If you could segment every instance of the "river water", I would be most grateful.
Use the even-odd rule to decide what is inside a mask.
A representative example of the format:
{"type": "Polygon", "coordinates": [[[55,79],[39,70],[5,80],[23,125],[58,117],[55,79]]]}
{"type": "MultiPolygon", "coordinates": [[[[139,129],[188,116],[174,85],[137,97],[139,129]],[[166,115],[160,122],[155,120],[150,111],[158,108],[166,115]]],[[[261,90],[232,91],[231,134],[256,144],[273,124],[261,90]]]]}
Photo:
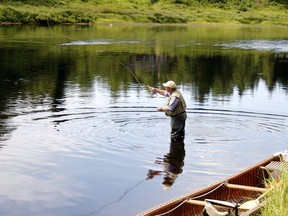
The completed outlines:
{"type": "Polygon", "coordinates": [[[266,26],[190,25],[99,25],[95,26],[64,26],[58,27],[6,26],[0,27],[1,70],[0,75],[0,175],[1,179],[0,192],[1,215],[49,215],[70,216],[95,215],[99,216],[134,215],[163,202],[212,183],[255,163],[276,152],[288,149],[288,34],[287,27],[266,26]],[[188,116],[186,127],[185,147],[170,145],[170,119],[162,113],[156,112],[156,106],[165,104],[166,99],[159,95],[153,95],[147,90],[146,85],[162,88],[162,83],[173,79],[186,99],[188,116]]]}

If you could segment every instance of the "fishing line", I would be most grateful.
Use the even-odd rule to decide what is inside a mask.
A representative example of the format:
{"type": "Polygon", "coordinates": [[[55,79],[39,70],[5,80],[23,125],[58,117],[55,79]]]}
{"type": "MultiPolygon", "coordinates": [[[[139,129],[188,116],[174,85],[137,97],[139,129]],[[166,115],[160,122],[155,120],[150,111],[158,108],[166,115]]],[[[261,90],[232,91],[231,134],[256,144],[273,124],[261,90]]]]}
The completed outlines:
{"type": "Polygon", "coordinates": [[[136,188],[144,182],[147,180],[145,179],[141,179],[143,180],[138,181],[136,184],[129,188],[125,190],[121,196],[116,200],[109,203],[107,203],[99,207],[96,211],[92,212],[82,215],[80,216],[91,216],[96,214],[100,212],[104,209],[120,202],[129,194],[129,192],[136,188]]]}
{"type": "MultiPolygon", "coordinates": [[[[49,31],[53,34],[57,36],[60,36],[68,38],[74,40],[78,40],[75,38],[73,38],[69,36],[61,34],[58,34],[53,31],[49,22],[49,18],[51,18],[50,14],[51,14],[52,9],[56,8],[60,3],[61,3],[63,2],[59,2],[50,7],[49,11],[48,11],[46,19],[47,25],[49,29],[49,31]]],[[[146,89],[141,82],[140,82],[135,74],[128,66],[123,63],[124,62],[119,61],[119,63],[127,69],[132,75],[137,82],[142,88],[146,89]]],[[[156,95],[157,97],[157,93],[156,92],[152,92],[152,93],[151,97],[152,96],[156,95]]],[[[144,84],[149,90],[149,86],[144,83],[144,84]]]]}
{"type": "Polygon", "coordinates": [[[49,18],[51,18],[50,14],[52,10],[53,9],[57,7],[60,3],[64,3],[63,2],[59,2],[55,4],[49,8],[46,18],[46,22],[50,32],[54,35],[57,36],[65,37],[73,40],[78,40],[75,38],[73,38],[69,36],[62,34],[58,34],[53,31],[51,27],[49,22],[49,18]]]}

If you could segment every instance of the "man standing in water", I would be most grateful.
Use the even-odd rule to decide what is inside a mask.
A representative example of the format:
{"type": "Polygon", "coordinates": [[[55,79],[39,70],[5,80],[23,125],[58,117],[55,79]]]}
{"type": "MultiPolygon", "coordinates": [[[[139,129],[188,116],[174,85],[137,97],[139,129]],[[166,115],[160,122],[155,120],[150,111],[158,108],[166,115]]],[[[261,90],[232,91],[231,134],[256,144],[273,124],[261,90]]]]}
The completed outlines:
{"type": "Polygon", "coordinates": [[[174,81],[169,81],[165,83],[162,84],[165,88],[165,90],[158,89],[150,86],[148,86],[149,90],[151,91],[162,95],[168,97],[167,101],[166,106],[157,107],[157,111],[161,112],[161,111],[165,112],[166,115],[171,117],[171,140],[174,141],[183,141],[185,136],[185,124],[187,116],[186,111],[186,103],[183,96],[179,90],[178,91],[174,81]]]}

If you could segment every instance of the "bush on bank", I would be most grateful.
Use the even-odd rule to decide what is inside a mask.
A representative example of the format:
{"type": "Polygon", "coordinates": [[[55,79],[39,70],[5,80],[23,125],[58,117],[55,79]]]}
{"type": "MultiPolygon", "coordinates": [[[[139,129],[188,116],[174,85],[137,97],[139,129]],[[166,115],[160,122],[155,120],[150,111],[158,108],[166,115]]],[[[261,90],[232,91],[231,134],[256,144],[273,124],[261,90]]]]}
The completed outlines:
{"type": "Polygon", "coordinates": [[[69,24],[82,23],[117,22],[150,23],[228,23],[253,24],[277,24],[288,25],[287,1],[281,0],[276,1],[262,0],[245,0],[241,1],[237,0],[61,0],[5,0],[0,0],[0,23],[7,23],[36,24],[42,25],[71,23],[69,24]]]}

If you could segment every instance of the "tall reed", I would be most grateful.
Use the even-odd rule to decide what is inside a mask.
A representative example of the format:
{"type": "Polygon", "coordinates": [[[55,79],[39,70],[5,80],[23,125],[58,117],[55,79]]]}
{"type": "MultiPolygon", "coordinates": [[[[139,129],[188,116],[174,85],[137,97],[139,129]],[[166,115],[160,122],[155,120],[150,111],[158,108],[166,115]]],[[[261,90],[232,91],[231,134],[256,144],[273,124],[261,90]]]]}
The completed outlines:
{"type": "Polygon", "coordinates": [[[266,202],[264,206],[261,210],[261,216],[287,216],[288,214],[288,170],[286,170],[281,172],[281,181],[282,182],[278,183],[271,181],[272,186],[273,184],[273,189],[268,193],[266,198],[266,202]]]}

